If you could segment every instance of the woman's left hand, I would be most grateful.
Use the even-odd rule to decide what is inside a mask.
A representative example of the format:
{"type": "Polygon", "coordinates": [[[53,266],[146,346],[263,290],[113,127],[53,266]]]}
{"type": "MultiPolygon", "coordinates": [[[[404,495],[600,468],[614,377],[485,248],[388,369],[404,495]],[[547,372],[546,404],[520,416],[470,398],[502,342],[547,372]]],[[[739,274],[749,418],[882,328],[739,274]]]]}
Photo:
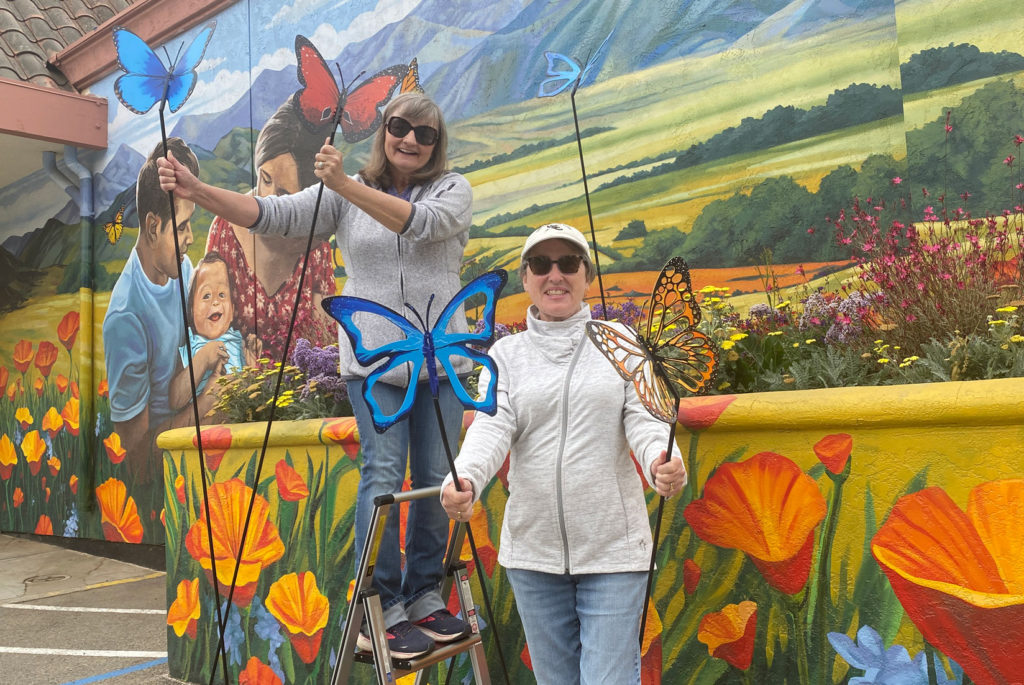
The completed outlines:
{"type": "Polygon", "coordinates": [[[324,144],[314,158],[314,175],[321,179],[327,187],[338,192],[344,183],[351,179],[344,173],[343,155],[337,148],[330,144],[331,139],[327,138],[324,144]]]}
{"type": "Polygon", "coordinates": [[[665,461],[666,452],[662,451],[659,457],[651,468],[653,486],[658,494],[667,498],[679,493],[686,484],[688,477],[681,458],[677,457],[665,461]]]}

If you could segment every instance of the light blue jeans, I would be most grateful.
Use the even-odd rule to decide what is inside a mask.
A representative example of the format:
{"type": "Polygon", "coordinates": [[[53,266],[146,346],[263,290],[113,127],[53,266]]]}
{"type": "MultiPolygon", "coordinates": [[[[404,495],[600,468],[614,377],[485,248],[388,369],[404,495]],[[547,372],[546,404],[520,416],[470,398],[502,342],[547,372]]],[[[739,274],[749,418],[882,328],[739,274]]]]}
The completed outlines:
{"type": "MultiPolygon", "coordinates": [[[[449,474],[449,467],[428,382],[420,382],[410,414],[381,434],[376,432],[369,409],[362,395],[363,381],[348,381],[347,387],[358,427],[363,459],[356,499],[355,536],[357,571],[371,521],[376,496],[401,491],[406,473],[407,456],[413,489],[436,486],[449,474]]],[[[390,627],[403,620],[416,621],[446,606],[440,595],[439,584],[443,575],[443,561],[449,528],[449,520],[437,497],[427,497],[402,505],[409,507],[405,545],[405,567],[403,572],[399,535],[399,512],[397,507],[391,510],[381,543],[374,575],[374,587],[380,594],[386,626],[390,627]]],[[[463,410],[449,383],[442,380],[439,389],[439,401],[453,455],[457,454],[463,410]]],[[[384,411],[396,411],[407,393],[405,388],[376,383],[373,395],[384,411]]]]}
{"type": "Polygon", "coordinates": [[[640,685],[640,665],[639,628],[647,576],[645,572],[561,575],[509,568],[506,572],[513,588],[516,604],[525,632],[534,674],[539,685],[640,685]]]}

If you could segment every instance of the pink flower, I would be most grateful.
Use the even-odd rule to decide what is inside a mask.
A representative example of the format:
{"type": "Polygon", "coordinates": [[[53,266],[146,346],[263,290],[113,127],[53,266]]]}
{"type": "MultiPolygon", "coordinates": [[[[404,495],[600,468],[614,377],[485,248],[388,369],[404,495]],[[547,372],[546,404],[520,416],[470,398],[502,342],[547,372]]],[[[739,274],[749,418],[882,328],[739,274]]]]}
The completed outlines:
{"type": "Polygon", "coordinates": [[[1015,157],[1012,155],[1008,155],[1003,161],[1003,163],[1010,167],[1015,160],[1015,157]]]}
{"type": "Polygon", "coordinates": [[[902,182],[902,178],[898,176],[892,178],[892,185],[896,186],[901,184],[902,182]]]}
{"type": "Polygon", "coordinates": [[[1014,136],[1014,142],[1015,146],[1020,147],[1023,142],[1024,144],[1024,136],[1018,134],[1014,136]]]}

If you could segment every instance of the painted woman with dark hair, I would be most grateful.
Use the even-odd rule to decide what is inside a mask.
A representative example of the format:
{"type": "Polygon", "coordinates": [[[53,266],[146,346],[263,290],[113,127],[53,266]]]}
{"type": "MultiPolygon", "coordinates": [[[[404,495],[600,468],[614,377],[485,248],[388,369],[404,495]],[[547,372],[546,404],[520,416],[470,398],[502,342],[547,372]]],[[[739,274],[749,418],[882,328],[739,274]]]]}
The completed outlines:
{"type": "MultiPolygon", "coordinates": [[[[262,344],[263,354],[274,361],[281,360],[289,317],[281,315],[293,308],[307,242],[301,231],[293,231],[294,237],[253,233],[218,216],[211,225],[205,251],[219,253],[225,261],[233,288],[234,327],[245,340],[254,333],[262,344]]],[[[312,162],[323,141],[306,129],[290,96],[268,121],[259,134],[255,149],[257,176],[255,195],[259,197],[288,195],[318,183],[312,162]]],[[[311,252],[293,339],[305,338],[320,346],[336,341],[336,326],[319,305],[322,298],[335,294],[332,254],[327,241],[318,241],[311,252]]]]}

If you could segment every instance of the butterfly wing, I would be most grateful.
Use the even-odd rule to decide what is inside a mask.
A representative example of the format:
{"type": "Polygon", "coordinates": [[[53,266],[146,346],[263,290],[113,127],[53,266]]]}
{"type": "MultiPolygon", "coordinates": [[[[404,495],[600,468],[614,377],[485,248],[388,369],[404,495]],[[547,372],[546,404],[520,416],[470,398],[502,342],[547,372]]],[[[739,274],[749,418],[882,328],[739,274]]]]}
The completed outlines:
{"type": "Polygon", "coordinates": [[[302,87],[294,96],[297,105],[303,116],[303,120],[312,131],[320,132],[334,120],[341,97],[337,83],[323,57],[309,39],[301,35],[296,35],[295,50],[297,61],[297,77],[302,87]]]}
{"type": "Polygon", "coordinates": [[[450,380],[456,395],[465,408],[477,410],[493,415],[497,408],[496,388],[497,384],[497,368],[489,356],[471,347],[471,345],[487,346],[492,342],[495,330],[496,303],[501,290],[507,282],[507,273],[503,270],[495,270],[477,277],[459,291],[445,307],[430,331],[436,358],[450,380]],[[486,388],[480,388],[478,398],[473,398],[457,378],[453,363],[453,357],[464,356],[489,370],[489,382],[486,388]],[[484,324],[480,330],[466,333],[447,332],[448,327],[456,314],[462,315],[466,302],[477,296],[485,297],[480,319],[484,324]]]}
{"type": "Polygon", "coordinates": [[[599,60],[603,57],[603,53],[614,31],[614,28],[603,41],[594,53],[589,57],[580,77],[581,86],[584,81],[586,81],[592,70],[596,65],[599,60]]]}
{"type": "Polygon", "coordinates": [[[351,344],[355,358],[362,366],[370,366],[380,361],[386,360],[367,375],[363,387],[363,396],[370,408],[375,429],[382,433],[405,416],[411,408],[415,395],[418,377],[424,361],[423,349],[424,333],[395,311],[383,305],[363,298],[344,296],[325,297],[321,305],[341,326],[351,344]],[[374,387],[384,374],[407,363],[411,364],[410,375],[411,381],[401,404],[396,410],[390,412],[382,407],[373,394],[374,387]],[[395,327],[405,337],[374,347],[368,347],[359,325],[356,321],[356,315],[381,318],[395,327]]]}
{"type": "Polygon", "coordinates": [[[574,59],[556,52],[545,51],[544,55],[547,60],[547,74],[549,78],[544,79],[540,84],[538,91],[538,97],[549,97],[557,95],[571,86],[581,74],[581,67],[574,59]]]}
{"type": "Polygon", "coordinates": [[[665,342],[655,353],[661,368],[671,383],[681,386],[691,393],[700,393],[706,391],[711,385],[717,370],[717,347],[710,338],[701,332],[694,330],[683,330],[665,342]]]}
{"type": "Polygon", "coordinates": [[[343,136],[347,142],[354,143],[367,138],[375,132],[382,122],[382,108],[390,99],[395,91],[402,84],[410,69],[409,65],[399,64],[387,68],[373,75],[361,83],[346,95],[341,123],[343,136]]]}
{"type": "Polygon", "coordinates": [[[184,53],[178,60],[171,71],[171,77],[167,95],[168,105],[172,113],[178,111],[194,90],[197,80],[196,69],[202,60],[216,27],[216,22],[210,22],[201,29],[184,53]]]}
{"type": "Polygon", "coordinates": [[[419,79],[417,58],[413,58],[408,67],[408,73],[404,76],[399,90],[400,94],[411,92],[424,92],[419,79]]]}
{"type": "Polygon", "coordinates": [[[113,38],[119,66],[126,73],[116,79],[114,86],[115,95],[126,108],[137,114],[143,114],[147,112],[164,97],[165,86],[170,76],[165,66],[149,45],[134,33],[123,27],[116,27],[113,31],[113,38]]]}
{"type": "Polygon", "coordinates": [[[654,417],[666,422],[676,421],[675,396],[657,371],[654,359],[634,330],[624,324],[619,324],[629,335],[609,323],[595,320],[587,322],[586,329],[588,336],[624,380],[632,381],[639,397],[644,406],[654,417]]]}

